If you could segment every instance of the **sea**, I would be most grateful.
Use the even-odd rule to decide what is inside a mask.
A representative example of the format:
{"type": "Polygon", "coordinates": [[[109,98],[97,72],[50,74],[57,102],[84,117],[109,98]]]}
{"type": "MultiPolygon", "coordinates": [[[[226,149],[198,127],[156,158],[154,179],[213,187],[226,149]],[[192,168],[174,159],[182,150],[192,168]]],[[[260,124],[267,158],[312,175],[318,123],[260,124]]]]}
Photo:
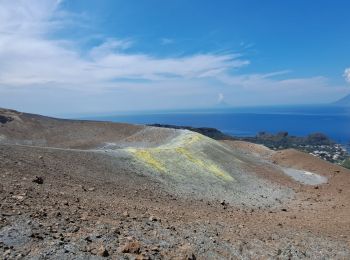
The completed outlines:
{"type": "Polygon", "coordinates": [[[139,124],[168,124],[181,126],[208,127],[216,128],[224,133],[229,135],[242,137],[247,136],[254,136],[260,132],[277,133],[283,131],[287,131],[290,135],[301,136],[305,136],[311,133],[321,132],[325,134],[336,142],[345,145],[349,150],[350,144],[350,107],[324,106],[275,106],[273,107],[256,107],[234,108],[218,108],[208,109],[186,110],[150,111],[145,112],[141,111],[129,113],[117,113],[103,114],[84,117],[84,119],[98,120],[139,124]]]}

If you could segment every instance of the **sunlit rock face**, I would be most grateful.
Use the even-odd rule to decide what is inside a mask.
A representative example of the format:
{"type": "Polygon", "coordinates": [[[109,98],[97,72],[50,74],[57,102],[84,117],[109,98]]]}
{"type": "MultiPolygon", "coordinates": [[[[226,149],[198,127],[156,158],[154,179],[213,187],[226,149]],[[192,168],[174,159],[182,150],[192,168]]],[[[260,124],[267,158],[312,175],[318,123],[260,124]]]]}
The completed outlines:
{"type": "MultiPolygon", "coordinates": [[[[206,197],[212,199],[223,199],[232,203],[242,204],[252,207],[256,207],[273,206],[277,199],[289,198],[293,196],[292,192],[287,189],[281,189],[276,185],[270,183],[245,170],[245,162],[239,159],[231,148],[222,143],[209,138],[197,133],[186,130],[178,130],[173,134],[173,138],[160,145],[154,146],[148,146],[136,145],[121,149],[131,156],[136,168],[145,169],[156,179],[166,183],[169,188],[174,191],[191,196],[206,197]]],[[[169,131],[166,129],[159,129],[156,131],[169,131]]]]}
{"type": "MultiPolygon", "coordinates": [[[[250,165],[267,164],[260,159],[244,154],[222,142],[217,141],[197,133],[186,130],[117,123],[86,121],[63,120],[28,114],[7,110],[1,114],[14,119],[2,126],[0,130],[0,143],[4,144],[25,146],[29,148],[36,147],[57,151],[96,154],[104,154],[112,158],[115,165],[119,172],[129,172],[131,182],[137,176],[142,176],[150,181],[161,184],[162,189],[179,196],[194,198],[214,200],[224,200],[233,204],[243,205],[249,207],[275,207],[279,201],[292,198],[293,194],[292,190],[260,176],[250,165]]],[[[284,174],[278,167],[271,166],[275,170],[284,174]]]]}
{"type": "Polygon", "coordinates": [[[224,153],[230,150],[223,145],[202,135],[187,131],[183,131],[180,135],[168,143],[156,147],[148,148],[127,148],[126,150],[135,156],[139,160],[154,170],[159,172],[161,174],[166,174],[173,175],[180,178],[189,175],[198,175],[207,178],[213,178],[225,182],[234,181],[234,178],[221,166],[211,158],[209,153],[206,150],[207,146],[211,148],[211,153],[214,150],[219,153],[224,153]]]}

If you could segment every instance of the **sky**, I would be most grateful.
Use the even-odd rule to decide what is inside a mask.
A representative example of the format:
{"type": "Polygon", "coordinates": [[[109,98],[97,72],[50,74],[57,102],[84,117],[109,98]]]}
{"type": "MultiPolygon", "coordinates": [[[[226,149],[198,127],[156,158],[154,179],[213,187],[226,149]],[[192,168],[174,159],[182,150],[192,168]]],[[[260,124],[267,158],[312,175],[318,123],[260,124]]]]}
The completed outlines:
{"type": "Polygon", "coordinates": [[[346,0],[320,0],[316,1],[294,0],[223,0],[219,1],[199,0],[60,0],[0,0],[0,106],[17,110],[48,115],[83,114],[119,111],[134,111],[209,108],[225,104],[232,107],[270,105],[322,104],[334,101],[350,93],[350,21],[349,16],[350,2],[346,0]]]}

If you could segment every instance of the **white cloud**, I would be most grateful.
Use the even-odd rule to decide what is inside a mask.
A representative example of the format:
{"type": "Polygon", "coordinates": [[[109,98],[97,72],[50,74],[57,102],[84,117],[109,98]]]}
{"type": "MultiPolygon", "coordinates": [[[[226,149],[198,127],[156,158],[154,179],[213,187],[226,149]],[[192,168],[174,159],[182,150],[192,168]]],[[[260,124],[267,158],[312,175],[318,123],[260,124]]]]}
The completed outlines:
{"type": "Polygon", "coordinates": [[[12,1],[4,0],[0,0],[0,33],[5,34],[14,35],[14,34],[23,36],[28,35],[32,36],[45,33],[56,25],[55,14],[60,1],[56,0],[37,0],[33,1],[19,0],[12,1]]]}
{"type": "MultiPolygon", "coordinates": [[[[60,1],[54,0],[0,0],[0,93],[0,100],[2,104],[16,103],[21,104],[31,95],[37,97],[56,97],[52,92],[65,93],[74,92],[77,97],[75,102],[85,102],[85,98],[78,101],[79,91],[105,93],[106,96],[99,96],[98,102],[108,99],[112,110],[117,103],[124,107],[153,108],[153,109],[165,107],[172,103],[173,107],[181,103],[185,106],[204,106],[210,102],[223,101],[224,97],[221,91],[225,92],[225,101],[239,105],[252,104],[271,104],[281,102],[298,102],[309,101],[310,97],[320,102],[322,94],[327,98],[338,97],[345,92],[343,87],[331,87],[327,79],[323,77],[299,78],[287,78],[288,71],[281,71],[263,74],[239,74],[239,69],[251,63],[238,54],[226,53],[201,53],[178,57],[158,57],[147,53],[133,52],[133,40],[106,38],[100,44],[82,52],[78,40],[53,37],[57,31],[65,27],[82,24],[80,15],[69,13],[61,8],[60,1]],[[119,95],[107,93],[107,91],[120,91],[119,95]],[[9,88],[17,90],[16,94],[8,92],[9,88]],[[123,102],[115,102],[118,97],[123,97],[123,102]],[[152,93],[157,93],[157,98],[153,99],[152,93]],[[284,79],[275,78],[284,74],[284,79]],[[135,80],[134,84],[124,80],[135,80]],[[18,98],[21,90],[22,100],[18,98]],[[43,88],[52,90],[43,92],[43,88]],[[135,103],[130,102],[134,98],[135,103]]],[[[163,38],[162,44],[170,44],[175,40],[163,38]]],[[[350,72],[348,68],[343,75],[350,82],[350,72]]],[[[89,104],[80,107],[91,107],[92,97],[89,104]]]]}
{"type": "Polygon", "coordinates": [[[278,72],[263,74],[246,74],[234,76],[226,74],[219,75],[218,77],[221,81],[230,86],[238,87],[253,91],[263,90],[264,91],[294,91],[299,88],[304,88],[307,86],[306,90],[312,86],[316,86],[321,87],[328,86],[328,79],[324,77],[298,78],[277,79],[273,77],[279,75],[287,73],[284,71],[282,72],[278,72]]]}
{"type": "Polygon", "coordinates": [[[346,68],[348,69],[345,69],[344,74],[345,80],[350,83],[350,68],[346,68]]]}
{"type": "Polygon", "coordinates": [[[90,50],[90,54],[93,58],[97,59],[101,57],[107,56],[112,53],[122,51],[127,49],[131,47],[133,43],[132,42],[131,40],[121,40],[111,39],[107,39],[100,45],[94,47],[90,50]]]}
{"type": "Polygon", "coordinates": [[[59,23],[64,23],[64,16],[57,20],[57,13],[64,13],[59,8],[59,2],[51,0],[25,1],[3,1],[0,4],[0,84],[13,85],[18,86],[32,84],[59,83],[85,86],[86,82],[91,85],[95,82],[95,87],[103,87],[106,81],[122,79],[164,80],[175,77],[188,79],[210,76],[229,69],[236,68],[246,65],[248,61],[240,59],[238,55],[228,54],[200,54],[181,57],[161,58],[146,54],[132,54],[123,52],[132,46],[132,41],[108,38],[101,44],[90,49],[85,57],[79,53],[79,46],[73,41],[52,39],[49,35],[53,33],[55,28],[61,27],[59,23]]]}

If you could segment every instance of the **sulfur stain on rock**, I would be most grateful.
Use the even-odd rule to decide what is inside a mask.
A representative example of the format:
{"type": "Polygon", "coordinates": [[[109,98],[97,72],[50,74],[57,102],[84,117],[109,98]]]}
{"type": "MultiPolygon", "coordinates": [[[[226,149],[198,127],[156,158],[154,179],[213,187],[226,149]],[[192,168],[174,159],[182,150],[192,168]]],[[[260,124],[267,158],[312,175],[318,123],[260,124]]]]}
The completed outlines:
{"type": "MultiPolygon", "coordinates": [[[[223,181],[234,181],[234,179],[231,175],[216,164],[211,160],[202,152],[200,150],[201,145],[210,145],[212,140],[196,133],[191,133],[185,132],[167,143],[157,147],[147,148],[128,148],[125,150],[132,154],[135,158],[144,163],[153,169],[159,172],[166,172],[171,174],[174,176],[183,176],[187,174],[200,174],[207,177],[213,177],[223,181]]],[[[219,144],[214,142],[215,146],[219,144]]]]}
{"type": "Polygon", "coordinates": [[[179,147],[175,149],[177,153],[182,155],[186,157],[186,159],[197,165],[197,166],[207,170],[209,172],[217,176],[218,177],[223,179],[227,181],[232,181],[235,179],[229,174],[223,170],[215,164],[206,159],[206,161],[202,160],[199,156],[192,153],[187,149],[183,147],[179,147]]]}
{"type": "Polygon", "coordinates": [[[164,172],[166,171],[166,169],[162,163],[153,156],[151,149],[128,149],[129,152],[135,155],[136,158],[142,161],[151,167],[159,171],[164,172]]]}

